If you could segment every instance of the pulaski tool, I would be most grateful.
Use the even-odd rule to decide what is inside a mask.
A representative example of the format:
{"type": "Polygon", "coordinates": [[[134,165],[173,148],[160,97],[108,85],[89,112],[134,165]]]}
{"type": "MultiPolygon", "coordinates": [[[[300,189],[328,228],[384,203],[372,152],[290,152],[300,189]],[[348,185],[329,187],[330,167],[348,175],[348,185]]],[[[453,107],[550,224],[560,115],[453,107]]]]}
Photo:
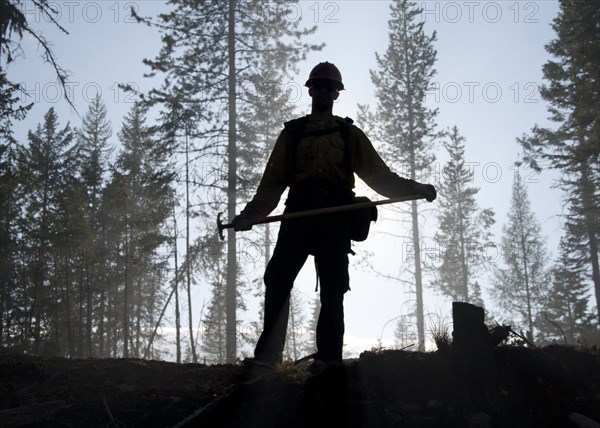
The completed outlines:
{"type": "MultiPolygon", "coordinates": [[[[336,206],[308,210],[288,213],[266,217],[255,222],[253,225],[263,224],[289,220],[319,215],[335,213],[374,207],[382,205],[421,199],[426,198],[422,195],[411,195],[407,196],[376,201],[362,202],[336,206]]],[[[218,213],[217,220],[217,227],[220,239],[224,241],[224,229],[234,228],[233,223],[223,223],[221,219],[222,213],[218,213]]]]}

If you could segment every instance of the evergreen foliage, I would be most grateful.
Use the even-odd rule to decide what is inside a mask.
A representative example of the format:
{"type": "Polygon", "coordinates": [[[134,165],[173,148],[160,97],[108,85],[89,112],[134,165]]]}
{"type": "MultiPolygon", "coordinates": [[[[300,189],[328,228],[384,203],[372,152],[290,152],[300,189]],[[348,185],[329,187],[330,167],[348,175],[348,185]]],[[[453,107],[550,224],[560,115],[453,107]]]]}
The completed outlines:
{"type": "MultiPolygon", "coordinates": [[[[53,52],[51,44],[40,31],[36,31],[28,21],[26,0],[3,0],[0,4],[0,64],[2,68],[11,63],[24,54],[21,42],[25,35],[38,42],[38,46],[44,61],[54,69],[57,81],[61,85],[66,101],[76,110],[71,99],[71,95],[67,89],[68,73],[59,65],[53,52]]],[[[25,105],[18,105],[11,101],[14,92],[21,90],[21,85],[7,80],[4,71],[0,69],[0,116],[2,123],[6,117],[23,118],[31,107],[32,103],[25,105]]],[[[34,10],[48,22],[64,33],[68,34],[65,28],[59,24],[61,13],[53,2],[48,0],[37,0],[32,3],[34,10]]]]}
{"type": "Polygon", "coordinates": [[[511,203],[508,214],[508,222],[504,225],[501,242],[502,256],[505,267],[496,267],[494,274],[492,293],[498,305],[503,311],[502,319],[515,328],[525,328],[528,340],[533,341],[534,335],[540,329],[536,324],[536,318],[544,311],[550,280],[549,272],[546,265],[548,256],[545,241],[541,234],[541,226],[531,209],[527,189],[518,172],[516,172],[513,184],[511,203]]]}
{"type": "Polygon", "coordinates": [[[153,137],[152,130],[146,124],[146,108],[139,103],[135,103],[125,120],[119,135],[122,147],[112,172],[112,179],[108,186],[111,202],[109,234],[112,232],[112,247],[108,249],[118,254],[118,263],[115,270],[122,294],[123,334],[123,354],[128,357],[130,347],[133,346],[134,355],[139,356],[142,351],[140,347],[140,336],[145,333],[141,330],[142,324],[151,324],[155,320],[156,300],[160,301],[162,292],[160,287],[167,259],[156,251],[168,241],[169,235],[164,228],[171,212],[171,175],[168,163],[170,152],[161,142],[153,137]],[[135,341],[131,341],[130,328],[135,330],[135,341]]]}
{"type": "MultiPolygon", "coordinates": [[[[424,23],[420,21],[421,10],[415,3],[404,0],[395,0],[390,6],[391,16],[388,22],[389,32],[389,43],[384,55],[376,53],[377,70],[371,70],[371,79],[376,88],[377,106],[375,112],[371,112],[367,106],[359,104],[359,118],[365,125],[365,131],[376,141],[382,142],[381,153],[391,166],[402,175],[421,182],[435,159],[434,146],[436,109],[429,108],[425,103],[426,93],[436,72],[434,66],[436,59],[436,52],[433,45],[436,40],[436,33],[429,35],[425,34],[424,23]]],[[[417,202],[413,201],[411,205],[412,234],[411,239],[414,250],[414,267],[417,323],[419,332],[419,349],[424,350],[425,338],[422,268],[420,249],[421,233],[419,229],[419,210],[417,202]]]]}
{"type": "Polygon", "coordinates": [[[7,310],[7,322],[17,330],[8,330],[7,343],[29,341],[38,351],[42,341],[59,338],[61,325],[68,324],[70,284],[63,282],[61,276],[68,274],[67,258],[70,254],[74,232],[64,220],[67,198],[73,192],[74,150],[74,133],[68,124],[61,131],[55,111],[51,108],[44,117],[44,123],[37,126],[35,132],[29,132],[29,145],[18,149],[17,195],[19,200],[14,206],[19,207],[18,217],[12,229],[8,228],[7,238],[12,237],[16,245],[8,247],[7,258],[15,263],[7,269],[13,272],[18,280],[8,294],[15,305],[7,310]]]}
{"type": "MultiPolygon", "coordinates": [[[[274,92],[278,94],[283,80],[308,51],[321,47],[303,42],[303,37],[312,34],[316,28],[303,29],[299,20],[286,20],[288,9],[285,2],[262,3],[231,0],[227,2],[206,2],[177,0],[172,2],[173,9],[155,20],[138,17],[140,21],[158,28],[162,35],[163,45],[155,59],[145,61],[153,75],[159,73],[165,77],[163,85],[151,91],[142,98],[151,105],[163,106],[164,125],[180,144],[185,141],[186,165],[186,186],[197,184],[197,194],[203,208],[199,215],[207,222],[213,225],[217,212],[227,205],[227,217],[233,218],[240,198],[247,197],[250,190],[257,187],[258,171],[262,171],[266,162],[264,153],[273,143],[271,139],[276,128],[281,129],[281,117],[273,112],[280,111],[283,115],[289,107],[284,95],[270,98],[274,92]],[[190,153],[194,154],[194,165],[190,164],[190,153]]],[[[238,247],[235,234],[228,234],[227,251],[221,252],[223,265],[227,266],[226,290],[227,332],[227,362],[233,362],[236,357],[237,310],[236,305],[238,281],[243,277],[237,265],[238,247]]],[[[211,272],[203,271],[203,276],[208,276],[211,272]]],[[[187,217],[194,215],[188,210],[187,217]]]]}
{"type": "Polygon", "coordinates": [[[441,257],[436,279],[434,284],[441,293],[455,301],[468,302],[482,306],[481,291],[477,282],[477,274],[488,265],[487,248],[492,247],[490,227],[495,223],[492,209],[479,209],[475,198],[480,189],[472,185],[475,172],[465,164],[464,138],[455,126],[448,134],[448,140],[443,144],[450,158],[443,171],[442,179],[438,188],[439,197],[437,202],[440,211],[438,215],[439,228],[435,236],[436,247],[441,257]]]}
{"type": "Polygon", "coordinates": [[[525,150],[525,161],[538,169],[546,167],[560,171],[559,187],[564,191],[565,204],[567,208],[565,234],[574,255],[586,266],[585,275],[593,286],[596,301],[597,321],[600,321],[600,256],[599,252],[600,222],[600,89],[600,3],[586,0],[561,0],[559,13],[552,23],[557,37],[546,45],[546,50],[554,57],[543,66],[544,77],[547,82],[540,90],[542,97],[548,104],[549,120],[556,125],[555,129],[535,125],[530,135],[524,135],[519,141],[525,150]]]}
{"type": "Polygon", "coordinates": [[[545,311],[540,318],[543,333],[542,340],[546,342],[555,341],[559,343],[574,344],[578,343],[592,345],[595,339],[593,334],[594,318],[593,314],[589,309],[589,288],[584,279],[585,266],[577,257],[573,257],[574,252],[570,249],[568,241],[563,237],[560,244],[560,253],[552,272],[552,278],[545,311]]]}

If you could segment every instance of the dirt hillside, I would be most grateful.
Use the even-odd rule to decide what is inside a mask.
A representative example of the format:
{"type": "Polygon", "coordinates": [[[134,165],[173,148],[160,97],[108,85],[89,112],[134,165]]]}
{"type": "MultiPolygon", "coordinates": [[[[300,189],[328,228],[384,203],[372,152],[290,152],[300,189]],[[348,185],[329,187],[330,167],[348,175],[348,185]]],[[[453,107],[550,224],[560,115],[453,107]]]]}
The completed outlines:
{"type": "Polygon", "coordinates": [[[358,359],[345,361],[343,366],[315,376],[302,366],[260,376],[251,376],[239,365],[210,366],[129,359],[98,359],[76,360],[27,356],[0,356],[0,427],[166,427],[170,426],[235,427],[296,427],[319,426],[372,427],[558,427],[595,427],[600,419],[600,356],[562,346],[551,346],[540,350],[519,347],[501,346],[494,349],[494,361],[482,383],[476,379],[466,382],[464,368],[451,352],[424,353],[400,351],[365,352],[358,359]]]}

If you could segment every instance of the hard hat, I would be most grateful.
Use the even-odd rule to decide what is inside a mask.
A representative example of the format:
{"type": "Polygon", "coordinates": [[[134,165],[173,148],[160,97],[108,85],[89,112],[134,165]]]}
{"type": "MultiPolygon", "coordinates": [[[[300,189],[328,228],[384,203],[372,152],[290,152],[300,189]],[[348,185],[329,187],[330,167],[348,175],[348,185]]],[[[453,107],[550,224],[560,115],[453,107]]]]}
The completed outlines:
{"type": "Polygon", "coordinates": [[[318,64],[311,70],[309,77],[304,86],[311,87],[314,80],[330,80],[336,82],[339,90],[343,90],[344,86],[342,82],[342,77],[340,72],[338,68],[333,64],[326,61],[318,64]]]}

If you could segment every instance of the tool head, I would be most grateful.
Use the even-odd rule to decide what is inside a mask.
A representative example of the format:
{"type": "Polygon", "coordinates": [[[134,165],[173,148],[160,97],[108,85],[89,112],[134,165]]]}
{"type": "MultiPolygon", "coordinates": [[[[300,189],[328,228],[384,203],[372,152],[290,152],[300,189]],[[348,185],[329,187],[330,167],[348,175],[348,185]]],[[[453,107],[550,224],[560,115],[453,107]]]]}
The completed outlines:
{"type": "Polygon", "coordinates": [[[217,227],[220,240],[224,240],[225,239],[223,231],[224,227],[221,218],[222,213],[220,211],[217,216],[217,227]]]}

